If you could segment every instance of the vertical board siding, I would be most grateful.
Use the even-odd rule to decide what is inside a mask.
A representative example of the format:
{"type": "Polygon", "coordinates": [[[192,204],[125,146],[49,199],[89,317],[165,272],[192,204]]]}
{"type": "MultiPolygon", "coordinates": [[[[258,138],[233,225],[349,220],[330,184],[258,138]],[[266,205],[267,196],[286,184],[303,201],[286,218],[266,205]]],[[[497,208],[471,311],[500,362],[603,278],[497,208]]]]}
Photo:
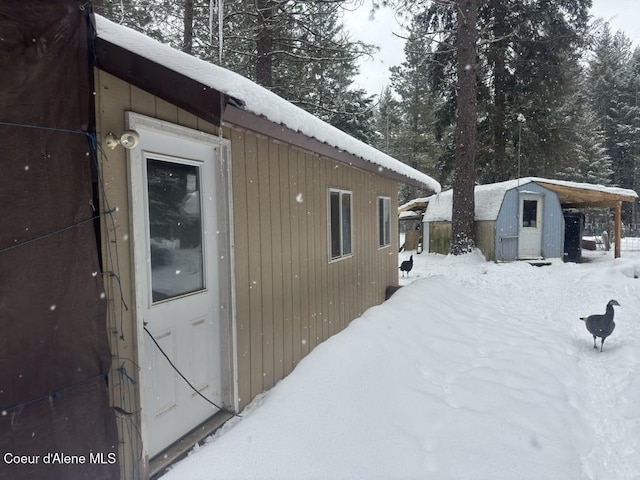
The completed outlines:
{"type": "MultiPolygon", "coordinates": [[[[236,298],[243,298],[243,302],[236,301],[235,310],[236,321],[237,353],[238,403],[245,404],[252,398],[250,381],[251,373],[251,354],[250,343],[251,339],[250,316],[250,309],[247,299],[249,293],[248,288],[250,283],[249,274],[249,258],[246,253],[249,249],[248,215],[234,217],[233,221],[234,235],[234,252],[243,252],[243,255],[234,254],[235,268],[236,298]]],[[[246,162],[240,162],[233,165],[233,208],[244,212],[248,210],[247,199],[246,162]]],[[[231,158],[245,158],[244,133],[232,129],[231,134],[231,158]]]]}
{"type": "Polygon", "coordinates": [[[391,210],[397,209],[397,184],[393,181],[354,169],[302,150],[243,131],[239,133],[231,126],[233,174],[235,243],[236,267],[251,273],[236,276],[237,328],[244,331],[245,317],[250,317],[250,334],[238,335],[237,351],[239,368],[238,377],[241,407],[285,376],[317,345],[341,330],[368,308],[383,301],[386,287],[398,283],[397,225],[392,215],[392,245],[383,248],[378,247],[377,197],[383,195],[392,198],[391,210]],[[328,188],[352,191],[352,213],[353,255],[331,262],[329,257],[328,220],[328,188]],[[247,351],[250,361],[241,358],[247,351]]]}
{"type": "MultiPolygon", "coordinates": [[[[222,135],[231,140],[233,225],[233,241],[235,296],[237,398],[240,409],[293,370],[296,364],[317,345],[341,330],[368,308],[383,301],[385,286],[398,283],[397,226],[392,218],[392,246],[383,248],[377,246],[377,196],[382,195],[392,198],[392,210],[397,207],[397,182],[373,175],[228,125],[222,135]],[[330,262],[328,236],[328,188],[348,189],[352,194],[353,256],[330,262]]],[[[133,274],[130,263],[128,172],[124,150],[116,149],[100,161],[109,207],[119,207],[102,227],[109,240],[102,243],[105,269],[112,267],[116,247],[119,251],[119,278],[104,278],[112,299],[120,298],[120,286],[129,311],[122,310],[117,303],[110,303],[108,324],[114,356],[114,371],[129,359],[135,361],[137,348],[133,274]]],[[[109,132],[124,132],[125,112],[132,111],[213,134],[219,134],[218,127],[103,72],[98,72],[96,79],[99,139],[109,132]]],[[[123,478],[129,478],[141,445],[136,436],[131,434],[131,421],[140,422],[137,417],[118,420],[123,478]]],[[[112,403],[138,413],[140,406],[137,389],[115,373],[111,387],[112,403]],[[124,397],[129,403],[121,404],[124,397]]],[[[136,379],[137,373],[132,362],[127,374],[136,379]]]]}
{"type": "MultiPolygon", "coordinates": [[[[127,261],[131,245],[129,235],[130,223],[128,203],[128,172],[124,149],[105,149],[98,155],[103,192],[100,196],[100,211],[105,212],[117,207],[117,211],[101,219],[102,253],[105,289],[108,298],[107,317],[107,329],[113,358],[110,373],[109,390],[112,405],[131,412],[140,412],[140,399],[138,390],[128,378],[118,374],[118,369],[124,367],[126,373],[137,382],[138,378],[136,349],[137,341],[137,331],[134,316],[135,309],[134,274],[131,263],[127,261]],[[128,309],[123,309],[119,299],[126,303],[128,309]]],[[[124,131],[124,111],[130,109],[133,97],[129,86],[110,75],[97,71],[95,77],[97,132],[98,138],[101,142],[107,133],[124,131]]],[[[140,428],[141,415],[137,413],[130,418],[116,417],[120,447],[118,457],[122,477],[126,478],[132,470],[141,474],[143,466],[137,463],[137,458],[143,446],[130,436],[133,429],[140,428]]]]}
{"type": "MultiPolygon", "coordinates": [[[[142,458],[143,445],[140,437],[141,425],[138,367],[138,339],[135,298],[135,282],[133,266],[130,260],[133,240],[129,232],[131,224],[128,168],[125,149],[121,148],[101,150],[99,156],[101,183],[100,210],[105,212],[118,208],[102,220],[101,226],[102,242],[102,254],[105,288],[108,298],[107,325],[113,359],[109,385],[111,404],[126,411],[135,412],[131,417],[116,416],[120,448],[118,459],[123,479],[143,478],[147,476],[147,459],[142,458]]],[[[107,133],[112,132],[118,134],[125,130],[125,113],[131,111],[209,133],[218,134],[217,127],[105,72],[96,69],[95,75],[97,139],[102,143],[107,133]]],[[[250,373],[248,351],[238,353],[238,376],[245,379],[250,373]]],[[[242,279],[247,277],[249,263],[246,259],[236,263],[235,273],[239,283],[246,283],[242,279]]],[[[247,221],[235,226],[239,238],[239,250],[246,251],[246,247],[242,244],[247,225],[247,221]]],[[[238,345],[247,345],[244,334],[249,332],[248,326],[238,323],[238,345]]],[[[236,148],[235,156],[244,157],[243,142],[235,140],[232,145],[236,148]]],[[[250,399],[250,391],[240,389],[238,395],[250,399]]],[[[242,206],[243,199],[238,197],[236,192],[233,201],[242,206]]],[[[238,318],[243,316],[243,305],[237,307],[238,318]]],[[[240,177],[245,177],[243,165],[238,165],[240,177]]],[[[237,137],[243,136],[237,132],[229,132],[237,137]]]]}

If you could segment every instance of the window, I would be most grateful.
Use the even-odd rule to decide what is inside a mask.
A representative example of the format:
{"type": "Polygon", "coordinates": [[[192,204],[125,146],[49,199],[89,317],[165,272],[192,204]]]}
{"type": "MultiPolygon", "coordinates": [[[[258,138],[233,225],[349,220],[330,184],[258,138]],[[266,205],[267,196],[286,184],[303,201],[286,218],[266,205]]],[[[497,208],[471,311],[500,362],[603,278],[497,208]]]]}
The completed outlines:
{"type": "Polygon", "coordinates": [[[522,227],[537,227],[537,218],[538,200],[523,200],[522,227]]]}
{"type": "Polygon", "coordinates": [[[149,233],[152,294],[152,302],[156,302],[205,289],[203,270],[204,257],[202,245],[202,220],[199,190],[200,178],[200,170],[199,166],[147,158],[147,177],[149,233]]]}
{"type": "Polygon", "coordinates": [[[351,215],[352,203],[352,193],[349,191],[329,189],[329,219],[330,255],[331,259],[336,259],[352,254],[352,219],[351,215]]]}
{"type": "Polygon", "coordinates": [[[390,245],[390,197],[378,197],[378,226],[379,234],[378,236],[379,240],[378,245],[381,247],[390,245]]]}

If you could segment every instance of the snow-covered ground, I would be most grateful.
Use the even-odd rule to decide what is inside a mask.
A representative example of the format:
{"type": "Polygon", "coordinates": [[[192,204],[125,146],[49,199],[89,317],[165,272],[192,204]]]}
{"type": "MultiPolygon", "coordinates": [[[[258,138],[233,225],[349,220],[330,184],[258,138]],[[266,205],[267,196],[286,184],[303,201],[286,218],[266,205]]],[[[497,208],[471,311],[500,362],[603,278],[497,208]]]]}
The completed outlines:
{"type": "Polygon", "coordinates": [[[287,378],[252,403],[243,413],[167,473],[163,480],[319,479],[552,480],[640,480],[640,317],[640,252],[623,252],[623,258],[614,260],[611,252],[584,252],[588,261],[579,265],[555,261],[540,268],[525,263],[489,264],[478,254],[457,257],[401,252],[400,261],[414,254],[414,269],[400,282],[405,286],[386,303],[369,310],[341,333],[316,348],[287,378]],[[578,317],[603,312],[609,299],[617,299],[621,306],[616,308],[616,331],[605,341],[603,353],[593,349],[593,339],[578,317]]]}

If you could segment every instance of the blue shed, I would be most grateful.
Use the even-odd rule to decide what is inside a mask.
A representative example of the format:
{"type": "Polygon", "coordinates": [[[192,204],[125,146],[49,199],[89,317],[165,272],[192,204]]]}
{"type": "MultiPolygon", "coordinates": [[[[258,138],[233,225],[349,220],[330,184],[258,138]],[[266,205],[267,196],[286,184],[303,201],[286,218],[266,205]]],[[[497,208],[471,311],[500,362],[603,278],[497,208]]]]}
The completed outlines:
{"type": "MultiPolygon", "coordinates": [[[[489,261],[510,261],[522,259],[563,258],[565,227],[563,208],[598,206],[615,208],[618,219],[621,201],[634,201],[637,196],[635,192],[619,188],[531,177],[491,184],[475,186],[475,235],[476,245],[489,261]]],[[[450,247],[453,190],[448,190],[428,198],[428,203],[424,216],[424,242],[430,252],[447,254],[450,247]]]]}

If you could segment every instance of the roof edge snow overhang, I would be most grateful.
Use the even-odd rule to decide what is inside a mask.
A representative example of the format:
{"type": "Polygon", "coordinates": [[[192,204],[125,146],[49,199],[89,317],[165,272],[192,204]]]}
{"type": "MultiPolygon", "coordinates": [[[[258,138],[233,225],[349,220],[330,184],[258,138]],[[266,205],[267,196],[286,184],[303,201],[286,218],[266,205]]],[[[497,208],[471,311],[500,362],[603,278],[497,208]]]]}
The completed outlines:
{"type": "Polygon", "coordinates": [[[219,126],[230,97],[210,87],[185,76],[171,69],[140,56],[128,50],[98,37],[95,40],[95,51],[98,68],[156,96],[181,108],[207,121],[219,126]]]}
{"type": "Polygon", "coordinates": [[[621,202],[626,202],[633,203],[638,197],[630,194],[622,193],[616,193],[573,186],[560,185],[556,183],[551,183],[541,180],[533,180],[540,185],[556,193],[563,208],[613,208],[621,202]]]}
{"type": "Polygon", "coordinates": [[[348,166],[353,167],[403,183],[431,191],[430,187],[417,180],[380,166],[350,153],[291,129],[285,125],[277,124],[263,117],[229,104],[224,113],[223,122],[263,135],[331,159],[348,166]]]}

